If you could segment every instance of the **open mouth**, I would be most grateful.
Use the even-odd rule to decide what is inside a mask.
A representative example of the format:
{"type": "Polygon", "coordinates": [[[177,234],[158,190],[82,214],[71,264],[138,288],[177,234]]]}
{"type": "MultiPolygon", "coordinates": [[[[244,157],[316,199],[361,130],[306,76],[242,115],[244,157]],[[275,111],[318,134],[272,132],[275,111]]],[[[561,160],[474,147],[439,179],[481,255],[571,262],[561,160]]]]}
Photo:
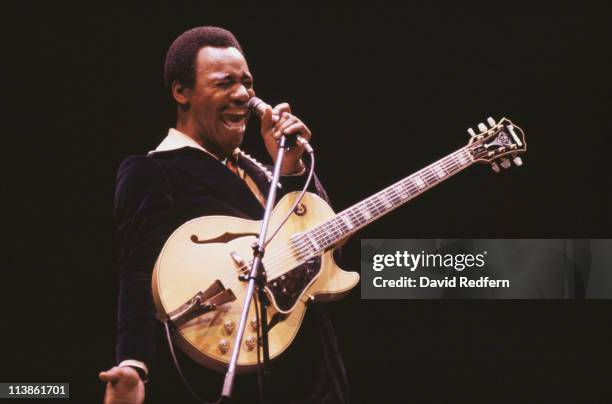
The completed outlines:
{"type": "Polygon", "coordinates": [[[246,126],[247,117],[247,113],[244,111],[237,111],[235,112],[223,112],[221,116],[221,120],[222,120],[225,126],[232,130],[237,131],[244,131],[246,126]]]}

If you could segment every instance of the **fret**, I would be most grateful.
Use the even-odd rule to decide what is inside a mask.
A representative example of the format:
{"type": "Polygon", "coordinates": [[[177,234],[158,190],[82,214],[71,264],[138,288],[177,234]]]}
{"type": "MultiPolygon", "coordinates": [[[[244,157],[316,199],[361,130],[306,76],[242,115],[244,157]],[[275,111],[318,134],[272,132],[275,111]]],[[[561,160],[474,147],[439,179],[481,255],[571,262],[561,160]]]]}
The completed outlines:
{"type": "Polygon", "coordinates": [[[347,228],[347,232],[348,231],[352,230],[354,226],[352,222],[348,216],[346,215],[340,215],[337,217],[340,217],[345,224],[347,228]]]}
{"type": "Polygon", "coordinates": [[[397,198],[401,201],[405,200],[409,195],[407,191],[402,185],[398,184],[393,186],[393,191],[394,191],[397,198]]]}
{"type": "Polygon", "coordinates": [[[367,224],[397,207],[473,163],[469,153],[464,149],[460,150],[417,172],[412,175],[401,180],[340,213],[328,221],[305,233],[302,241],[307,250],[311,250],[310,254],[314,254],[334,244],[367,224]]]}
{"type": "Polygon", "coordinates": [[[414,181],[409,178],[408,178],[403,181],[404,183],[405,181],[404,188],[404,189],[407,194],[409,198],[411,198],[419,193],[418,187],[416,186],[414,181]]]}
{"type": "Polygon", "coordinates": [[[370,207],[370,210],[376,209],[377,211],[377,207],[381,205],[381,202],[378,195],[376,194],[367,199],[370,207]]]}
{"type": "Polygon", "coordinates": [[[426,169],[428,174],[424,175],[425,179],[427,180],[425,180],[428,186],[428,187],[432,187],[438,183],[440,179],[434,165],[426,169]]]}
{"type": "Polygon", "coordinates": [[[445,177],[446,176],[446,172],[442,166],[442,164],[436,164],[434,167],[435,172],[437,176],[441,179],[445,177]]]}
{"type": "Polygon", "coordinates": [[[369,209],[369,208],[366,207],[363,211],[360,212],[363,216],[366,222],[372,217],[372,215],[369,209]]]}
{"type": "Polygon", "coordinates": [[[359,227],[365,223],[365,219],[361,216],[360,211],[358,208],[358,206],[354,206],[356,207],[351,208],[350,212],[352,219],[356,221],[359,227]]]}
{"type": "Polygon", "coordinates": [[[382,210],[381,205],[383,204],[379,195],[373,195],[372,197],[368,199],[370,208],[369,209],[373,214],[373,216],[378,214],[382,210]]]}
{"type": "Polygon", "coordinates": [[[426,187],[425,183],[419,174],[418,172],[415,176],[414,181],[416,185],[419,189],[422,189],[426,187]]]}
{"type": "Polygon", "coordinates": [[[392,190],[386,191],[388,190],[383,190],[382,193],[381,197],[383,205],[388,209],[389,208],[393,205],[392,204],[388,195],[386,194],[392,190]]]}
{"type": "Polygon", "coordinates": [[[462,167],[466,162],[465,155],[464,157],[461,153],[455,156],[447,163],[446,164],[451,167],[449,168],[453,171],[454,171],[462,167]]]}
{"type": "Polygon", "coordinates": [[[311,244],[316,252],[317,251],[321,248],[320,247],[318,243],[317,245],[316,238],[311,236],[311,235],[307,233],[305,234],[308,240],[311,244]]]}
{"type": "Polygon", "coordinates": [[[335,238],[340,238],[344,235],[344,231],[342,226],[342,222],[336,217],[329,221],[330,226],[329,226],[333,234],[334,239],[335,238]]]}
{"type": "Polygon", "coordinates": [[[322,236],[321,238],[323,242],[324,245],[328,243],[331,239],[329,232],[329,230],[327,226],[323,226],[321,229],[322,236]]]}
{"type": "Polygon", "coordinates": [[[330,220],[329,222],[330,226],[334,229],[334,233],[338,233],[341,235],[346,231],[345,228],[344,222],[337,216],[336,217],[330,220]]]}

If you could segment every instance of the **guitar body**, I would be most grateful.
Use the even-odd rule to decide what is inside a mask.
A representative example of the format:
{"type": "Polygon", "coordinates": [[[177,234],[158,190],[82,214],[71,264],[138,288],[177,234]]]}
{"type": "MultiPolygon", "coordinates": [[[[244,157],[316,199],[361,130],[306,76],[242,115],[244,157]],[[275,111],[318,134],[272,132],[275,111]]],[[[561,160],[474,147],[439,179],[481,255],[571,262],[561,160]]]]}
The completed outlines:
{"type": "MultiPolygon", "coordinates": [[[[267,275],[266,294],[271,302],[268,312],[270,358],[275,358],[289,346],[297,334],[309,301],[325,302],[340,298],[358,284],[359,274],[339,269],[332,258],[333,248],[363,227],[476,162],[490,164],[496,173],[500,171],[497,161],[506,170],[513,164],[520,166],[523,162],[517,155],[526,151],[524,131],[505,117],[497,122],[489,117],[489,128],[481,122],[478,135],[470,128],[471,139],[467,145],[336,215],[325,201],[313,194],[306,193],[298,208],[267,246],[263,262],[267,275]]],[[[175,342],[194,360],[212,369],[223,370],[229,363],[248,282],[239,279],[240,274],[248,274],[252,253],[251,245],[255,242],[261,226],[260,222],[225,216],[208,216],[189,221],[176,230],[166,242],[155,265],[152,283],[154,300],[160,321],[171,320],[176,327],[175,342]]],[[[259,328],[252,305],[249,312],[249,319],[240,349],[237,372],[253,370],[257,363],[257,332],[259,328]]],[[[290,210],[299,193],[295,192],[283,197],[272,213],[269,229],[274,231],[290,210]]]]}
{"type": "MultiPolygon", "coordinates": [[[[156,262],[153,274],[153,296],[159,320],[165,321],[182,306],[200,292],[204,291],[218,281],[235,296],[234,300],[215,306],[214,310],[197,316],[177,326],[175,341],[184,352],[197,362],[212,369],[223,371],[228,365],[235,340],[248,281],[238,279],[241,273],[248,273],[252,252],[251,246],[256,240],[262,222],[226,216],[208,216],[191,220],[180,227],[169,237],[156,262]]],[[[332,257],[333,250],[329,249],[305,262],[300,253],[301,244],[291,240],[294,234],[304,232],[333,218],[335,214],[329,205],[316,195],[307,192],[301,202],[300,215],[293,214],[266,248],[263,264],[267,274],[266,294],[271,302],[268,311],[270,359],[274,359],[286,349],[297,335],[309,301],[324,302],[336,300],[351,290],[360,280],[356,272],[345,272],[338,267],[332,257]]],[[[253,303],[250,310],[237,366],[239,372],[254,370],[257,364],[256,338],[258,326],[253,303]]],[[[273,232],[291,208],[299,193],[295,192],[285,196],[276,206],[271,217],[269,228],[273,232]]]]}

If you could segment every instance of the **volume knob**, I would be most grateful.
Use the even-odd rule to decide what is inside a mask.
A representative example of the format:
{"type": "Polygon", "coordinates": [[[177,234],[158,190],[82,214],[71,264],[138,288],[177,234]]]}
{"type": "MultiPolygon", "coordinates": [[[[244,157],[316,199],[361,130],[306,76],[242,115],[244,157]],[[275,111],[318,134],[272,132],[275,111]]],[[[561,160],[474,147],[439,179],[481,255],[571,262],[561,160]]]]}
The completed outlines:
{"type": "Polygon", "coordinates": [[[230,346],[229,342],[225,339],[221,339],[223,340],[220,340],[218,345],[219,351],[223,354],[227,353],[229,349],[230,346]]]}
{"type": "Polygon", "coordinates": [[[245,345],[247,350],[250,351],[254,349],[256,345],[256,337],[252,335],[251,335],[246,338],[245,339],[245,345]]]}
{"type": "Polygon", "coordinates": [[[258,327],[258,324],[257,317],[253,316],[250,321],[250,325],[253,330],[256,331],[257,331],[258,327]]]}
{"type": "Polygon", "coordinates": [[[235,328],[235,324],[233,320],[226,320],[223,325],[225,333],[229,335],[233,332],[235,328]]]}

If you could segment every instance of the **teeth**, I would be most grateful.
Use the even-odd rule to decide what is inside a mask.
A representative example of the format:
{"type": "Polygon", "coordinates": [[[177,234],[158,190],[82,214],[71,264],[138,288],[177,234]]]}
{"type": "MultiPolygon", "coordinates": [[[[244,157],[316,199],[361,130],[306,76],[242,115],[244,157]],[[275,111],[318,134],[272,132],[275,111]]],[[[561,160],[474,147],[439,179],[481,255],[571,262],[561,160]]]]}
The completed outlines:
{"type": "Polygon", "coordinates": [[[224,114],[223,120],[226,124],[231,126],[242,125],[244,126],[245,115],[233,114],[224,114]]]}

